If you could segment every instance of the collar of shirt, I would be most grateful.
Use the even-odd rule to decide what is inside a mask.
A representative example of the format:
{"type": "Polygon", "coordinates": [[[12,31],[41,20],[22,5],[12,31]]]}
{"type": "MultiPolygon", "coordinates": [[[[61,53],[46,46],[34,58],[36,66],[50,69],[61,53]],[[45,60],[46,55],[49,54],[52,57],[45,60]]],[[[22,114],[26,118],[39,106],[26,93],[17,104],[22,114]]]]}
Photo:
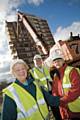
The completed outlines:
{"type": "Polygon", "coordinates": [[[28,86],[28,81],[26,80],[23,84],[23,85],[28,86]]]}
{"type": "Polygon", "coordinates": [[[32,77],[28,77],[24,83],[23,84],[18,80],[16,78],[16,81],[14,81],[20,85],[22,85],[27,86],[31,84],[34,80],[32,77]]]}

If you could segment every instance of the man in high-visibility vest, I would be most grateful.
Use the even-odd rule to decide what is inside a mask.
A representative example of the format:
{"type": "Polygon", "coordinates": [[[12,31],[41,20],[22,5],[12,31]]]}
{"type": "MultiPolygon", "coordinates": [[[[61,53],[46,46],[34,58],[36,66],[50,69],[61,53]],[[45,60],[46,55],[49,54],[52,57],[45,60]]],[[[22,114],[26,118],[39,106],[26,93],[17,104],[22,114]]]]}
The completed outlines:
{"type": "MultiPolygon", "coordinates": [[[[44,62],[41,56],[42,55],[36,54],[33,59],[34,63],[34,67],[30,70],[30,72],[33,77],[33,79],[34,77],[39,86],[41,86],[45,87],[45,88],[51,95],[52,93],[51,94],[52,90],[51,92],[52,86],[52,79],[50,75],[50,72],[48,67],[44,65],[44,62]]],[[[54,112],[53,108],[55,107],[51,106],[53,107],[48,106],[51,112],[51,109],[53,113],[56,119],[56,120],[61,120],[61,117],[59,111],[57,115],[56,116],[56,112],[54,112]],[[57,118],[58,116],[58,119],[57,118]]],[[[54,75],[56,73],[57,74],[56,68],[54,71],[54,75]]],[[[57,111],[57,106],[56,109],[57,111]]]]}
{"type": "MultiPolygon", "coordinates": [[[[11,63],[11,69],[12,75],[16,78],[14,82],[9,85],[9,86],[4,89],[3,90],[3,105],[1,115],[1,120],[50,120],[48,112],[47,104],[51,105],[52,106],[59,106],[59,97],[52,96],[47,92],[43,89],[40,89],[33,78],[30,76],[28,76],[28,71],[29,67],[28,66],[23,60],[19,59],[15,60],[11,63]]],[[[54,120],[54,118],[52,119],[54,120]]]]}
{"type": "Polygon", "coordinates": [[[51,84],[52,80],[50,76],[49,69],[44,65],[41,55],[37,54],[36,54],[33,59],[34,63],[34,68],[31,69],[30,72],[32,74],[33,78],[35,78],[36,81],[39,85],[44,86],[49,92],[51,89],[51,84]]]}
{"type": "MultiPolygon", "coordinates": [[[[56,75],[52,77],[53,81],[52,90],[52,94],[55,95],[59,96],[60,98],[60,112],[63,120],[80,120],[80,74],[78,70],[74,67],[68,66],[65,62],[63,58],[58,52],[54,51],[53,53],[52,60],[52,65],[58,69],[59,71],[60,77],[59,77],[56,75]]],[[[50,72],[52,72],[51,70],[50,72]]]]}

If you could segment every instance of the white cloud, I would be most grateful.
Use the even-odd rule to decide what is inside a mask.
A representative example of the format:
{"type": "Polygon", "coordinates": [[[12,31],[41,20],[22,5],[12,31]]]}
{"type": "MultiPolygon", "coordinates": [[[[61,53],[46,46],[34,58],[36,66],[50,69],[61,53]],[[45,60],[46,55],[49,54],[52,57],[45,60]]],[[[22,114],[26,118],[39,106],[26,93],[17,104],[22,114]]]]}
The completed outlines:
{"type": "Polygon", "coordinates": [[[4,18],[2,19],[7,19],[5,18],[11,15],[11,19],[13,19],[15,14],[16,14],[16,11],[19,5],[22,5],[20,4],[25,3],[25,0],[0,0],[0,15],[1,19],[4,18]],[[12,15],[13,15],[13,16],[12,17],[12,15]]]}
{"type": "Polygon", "coordinates": [[[44,0],[28,0],[29,5],[30,4],[33,4],[37,6],[38,6],[42,3],[43,3],[44,0]]]}
{"type": "Polygon", "coordinates": [[[6,13],[10,15],[10,14],[15,13],[16,9],[22,4],[29,3],[30,4],[39,5],[45,1],[43,0],[0,0],[0,12],[1,12],[5,11],[6,13]]]}
{"type": "Polygon", "coordinates": [[[26,1],[24,0],[0,0],[0,82],[3,76],[3,79],[5,76],[5,79],[7,75],[8,77],[9,65],[12,58],[11,59],[11,55],[8,47],[7,37],[5,31],[5,20],[12,21],[13,19],[13,22],[16,18],[16,10],[18,7],[20,5],[26,1]]]}
{"type": "Polygon", "coordinates": [[[62,26],[59,26],[56,31],[57,32],[53,34],[55,35],[53,35],[56,42],[59,40],[67,40],[70,36],[70,31],[71,33],[72,31],[74,36],[80,34],[80,21],[78,22],[74,22],[69,26],[65,27],[67,28],[62,28],[62,26]]]}

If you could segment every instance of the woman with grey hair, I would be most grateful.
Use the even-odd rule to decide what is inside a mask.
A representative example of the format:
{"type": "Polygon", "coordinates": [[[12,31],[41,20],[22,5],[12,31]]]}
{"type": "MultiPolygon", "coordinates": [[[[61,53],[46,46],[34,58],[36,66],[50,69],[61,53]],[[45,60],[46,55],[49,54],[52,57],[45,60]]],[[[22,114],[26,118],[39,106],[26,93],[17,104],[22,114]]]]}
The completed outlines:
{"type": "Polygon", "coordinates": [[[1,119],[4,120],[34,120],[38,119],[39,120],[49,120],[48,111],[47,105],[48,104],[49,104],[57,106],[59,105],[59,98],[57,97],[52,96],[44,90],[42,88],[42,92],[40,89],[31,76],[32,75],[28,76],[28,71],[29,67],[28,66],[22,59],[17,59],[19,60],[14,60],[11,64],[10,69],[12,73],[16,79],[13,83],[3,90],[4,100],[3,102],[2,117],[1,119]],[[48,99],[47,98],[50,98],[51,100],[51,101],[48,99]],[[46,105],[46,103],[47,101],[47,104],[46,105]],[[45,99],[44,98],[45,96],[45,99]],[[46,99],[46,101],[45,100],[46,99]]]}

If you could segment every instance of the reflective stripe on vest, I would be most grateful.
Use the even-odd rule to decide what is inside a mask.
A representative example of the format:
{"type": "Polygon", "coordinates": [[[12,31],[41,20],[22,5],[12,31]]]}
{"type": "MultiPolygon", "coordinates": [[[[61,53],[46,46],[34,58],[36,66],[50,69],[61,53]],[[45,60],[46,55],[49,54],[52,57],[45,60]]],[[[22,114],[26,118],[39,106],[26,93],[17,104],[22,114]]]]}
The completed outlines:
{"type": "MultiPolygon", "coordinates": [[[[23,105],[19,98],[19,97],[18,93],[17,93],[14,85],[15,85],[14,83],[13,87],[12,85],[7,88],[8,91],[10,91],[16,103],[19,110],[18,109],[18,113],[17,120],[21,119],[19,120],[26,120],[23,118],[28,118],[29,120],[28,116],[29,118],[32,114],[33,116],[33,112],[34,114],[38,109],[38,107],[36,103],[31,107],[33,108],[29,108],[27,111],[25,110],[23,105]]],[[[40,105],[44,105],[45,103],[44,98],[41,98],[37,100],[38,104],[40,105]]],[[[48,115],[48,111],[46,111],[47,113],[48,115]]],[[[41,120],[43,119],[41,118],[40,118],[41,120]]],[[[27,100],[26,101],[27,103],[27,100]]],[[[38,112],[38,114],[39,114],[39,113],[38,112]]],[[[36,117],[37,117],[37,116],[36,115],[36,117]]]]}
{"type": "MultiPolygon", "coordinates": [[[[63,84],[64,94],[67,94],[65,93],[69,91],[69,88],[71,88],[71,83],[69,77],[69,75],[70,71],[74,68],[70,66],[71,67],[68,66],[65,71],[64,74],[63,80],[63,84]]],[[[80,112],[80,105],[79,107],[80,103],[80,95],[77,99],[72,102],[68,103],[68,108],[69,106],[70,111],[75,112],[80,112]]]]}
{"type": "MultiPolygon", "coordinates": [[[[24,114],[26,118],[29,117],[34,113],[35,113],[35,110],[36,112],[38,108],[37,105],[34,105],[33,107],[23,114],[22,115],[23,111],[22,113],[20,111],[18,114],[18,119],[23,118],[23,116],[24,114]]],[[[39,105],[42,104],[46,103],[45,102],[43,99],[39,101],[39,105]]]]}
{"type": "Polygon", "coordinates": [[[48,69],[44,67],[43,68],[43,72],[42,72],[36,68],[34,68],[30,71],[33,76],[36,80],[40,80],[41,84],[47,88],[47,80],[46,80],[47,78],[50,82],[51,80],[50,75],[48,69]]]}
{"type": "Polygon", "coordinates": [[[26,112],[22,104],[21,103],[21,102],[17,93],[16,92],[15,88],[13,86],[9,86],[7,89],[11,92],[18,107],[21,112],[19,113],[17,114],[19,114],[18,117],[19,119],[22,115],[23,118],[23,114],[26,118],[26,112]]]}
{"type": "Polygon", "coordinates": [[[63,84],[63,86],[64,90],[66,88],[70,88],[71,86],[71,84],[63,84]]]}
{"type": "MultiPolygon", "coordinates": [[[[45,77],[41,78],[37,78],[41,80],[39,81],[44,81],[45,79],[45,77]]],[[[46,79],[49,79],[49,76],[47,76],[46,79]]]]}

